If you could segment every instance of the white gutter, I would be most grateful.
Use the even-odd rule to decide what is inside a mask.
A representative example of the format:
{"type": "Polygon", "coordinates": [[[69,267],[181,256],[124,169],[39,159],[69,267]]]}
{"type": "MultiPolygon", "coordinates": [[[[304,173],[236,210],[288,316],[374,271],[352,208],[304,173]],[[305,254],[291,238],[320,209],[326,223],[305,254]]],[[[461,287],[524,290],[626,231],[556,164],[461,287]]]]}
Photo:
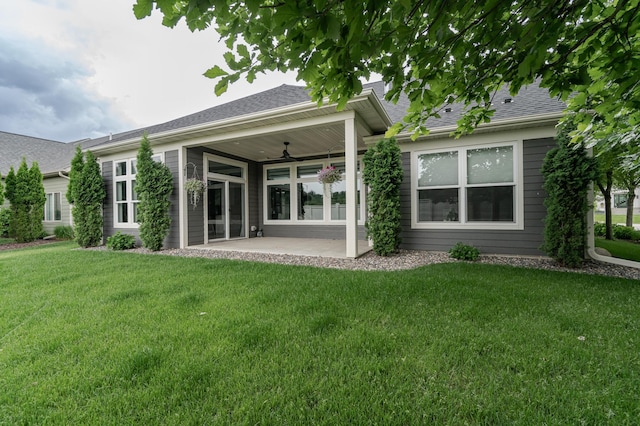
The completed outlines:
{"type": "Polygon", "coordinates": [[[59,177],[66,178],[64,179],[70,180],[70,177],[65,175],[64,175],[62,171],[58,171],[58,173],[59,177]]]}
{"type": "MultiPolygon", "coordinates": [[[[300,113],[335,107],[337,103],[327,104],[319,107],[317,103],[310,101],[304,102],[259,112],[237,116],[222,120],[198,124],[193,126],[183,127],[149,135],[149,140],[157,142],[165,138],[181,134],[197,133],[196,132],[223,128],[238,124],[248,124],[262,120],[275,118],[293,113],[300,113]]],[[[138,144],[140,139],[139,136],[114,143],[110,143],[91,149],[95,153],[112,150],[132,144],[138,144]]],[[[348,102],[349,104],[361,101],[373,96],[373,89],[366,89],[359,95],[348,102]]],[[[389,117],[385,114],[384,118],[390,121],[389,117]]],[[[377,109],[382,107],[380,103],[377,109]]]]}
{"type": "MultiPolygon", "coordinates": [[[[514,118],[492,121],[488,123],[482,123],[473,131],[479,133],[512,127],[526,125],[526,127],[533,127],[544,124],[548,124],[552,122],[557,122],[563,115],[562,111],[550,113],[522,116],[514,118]]],[[[418,139],[424,139],[440,137],[444,135],[448,136],[458,128],[457,124],[448,126],[430,129],[429,133],[418,137],[418,139]]],[[[404,132],[395,136],[396,140],[400,141],[411,140],[413,132],[404,132]]],[[[367,137],[364,141],[368,142],[367,137]]]]}

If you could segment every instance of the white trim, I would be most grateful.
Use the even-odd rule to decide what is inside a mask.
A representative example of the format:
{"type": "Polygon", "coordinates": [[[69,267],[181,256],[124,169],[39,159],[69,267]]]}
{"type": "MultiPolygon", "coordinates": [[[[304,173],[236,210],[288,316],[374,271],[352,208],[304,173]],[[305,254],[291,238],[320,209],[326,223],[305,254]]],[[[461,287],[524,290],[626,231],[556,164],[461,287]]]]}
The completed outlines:
{"type": "MultiPolygon", "coordinates": [[[[331,158],[308,160],[288,163],[276,163],[263,166],[263,183],[262,187],[263,197],[263,225],[346,225],[348,220],[344,219],[331,220],[331,192],[328,188],[328,185],[324,185],[323,192],[323,220],[298,219],[297,214],[298,210],[298,184],[308,182],[318,182],[316,177],[297,178],[297,174],[296,167],[315,164],[322,168],[326,167],[333,163],[340,163],[344,162],[346,167],[346,157],[331,157],[331,158]],[[290,197],[290,219],[285,219],[281,220],[269,218],[269,195],[268,186],[273,185],[289,185],[290,197]],[[268,170],[274,169],[289,169],[289,178],[278,180],[267,180],[268,170]]],[[[360,172],[358,179],[360,183],[361,192],[360,197],[360,218],[357,222],[359,226],[364,225],[366,214],[365,186],[360,172]]],[[[356,156],[357,161],[361,161],[363,156],[356,156]]],[[[349,194],[348,188],[345,188],[346,193],[349,194]]],[[[356,194],[357,192],[357,182],[356,184],[356,194]]]]}
{"type": "MultiPolygon", "coordinates": [[[[133,183],[136,179],[137,173],[137,156],[125,158],[115,159],[112,160],[113,207],[113,229],[138,229],[139,223],[134,221],[134,213],[135,205],[139,204],[139,199],[133,199],[133,183]],[[127,182],[126,187],[126,201],[122,202],[117,201],[117,182],[127,182]],[[128,222],[120,222],[118,215],[118,205],[127,203],[127,208],[128,222]],[[117,163],[127,162],[127,175],[117,176],[116,171],[117,163]],[[136,161],[136,174],[132,174],[132,164],[136,161]]],[[[152,153],[152,159],[159,156],[159,162],[165,164],[165,158],[164,152],[152,153]]]]}
{"type": "MultiPolygon", "coordinates": [[[[225,214],[225,236],[224,240],[249,238],[249,192],[248,163],[204,152],[203,155],[203,178],[207,180],[215,180],[224,183],[224,188],[225,206],[227,210],[225,214]],[[244,208],[243,217],[244,237],[230,237],[230,218],[228,213],[229,207],[229,182],[244,184],[244,208]],[[220,163],[238,167],[242,169],[242,177],[238,177],[215,173],[208,172],[208,161],[214,161],[220,163]]],[[[204,236],[205,243],[222,240],[209,240],[208,235],[208,189],[202,198],[203,206],[204,236]]]]}
{"type": "Polygon", "coordinates": [[[179,179],[178,191],[180,226],[179,234],[180,248],[182,249],[188,247],[188,228],[187,205],[187,196],[186,191],[183,190],[184,186],[184,182],[186,178],[184,168],[185,160],[187,157],[186,148],[181,146],[178,150],[178,165],[179,169],[178,173],[179,179]]]}
{"type": "MultiPolygon", "coordinates": [[[[450,144],[430,144],[428,149],[419,149],[425,145],[418,145],[418,149],[411,152],[410,168],[411,178],[411,229],[441,229],[488,230],[524,230],[524,209],[523,140],[512,140],[491,143],[475,144],[471,141],[462,142],[456,145],[450,144]],[[471,149],[490,148],[500,146],[513,146],[514,183],[507,183],[507,186],[514,185],[514,222],[467,222],[466,217],[466,189],[471,186],[467,183],[466,152],[471,149]],[[418,180],[417,172],[418,158],[421,154],[435,153],[445,151],[458,151],[458,184],[449,187],[459,189],[458,198],[458,209],[459,222],[427,222],[419,221],[418,180]]],[[[504,186],[498,184],[486,185],[489,186],[504,186]]]]}
{"type": "Polygon", "coordinates": [[[45,204],[43,208],[43,222],[48,223],[57,223],[62,222],[62,193],[58,191],[49,192],[45,193],[45,198],[45,204]],[[53,219],[47,220],[47,204],[48,200],[46,198],[47,195],[52,195],[54,200],[53,207],[53,219]],[[55,219],[55,197],[56,193],[58,195],[59,201],[58,205],[59,207],[60,219],[55,219]]]}

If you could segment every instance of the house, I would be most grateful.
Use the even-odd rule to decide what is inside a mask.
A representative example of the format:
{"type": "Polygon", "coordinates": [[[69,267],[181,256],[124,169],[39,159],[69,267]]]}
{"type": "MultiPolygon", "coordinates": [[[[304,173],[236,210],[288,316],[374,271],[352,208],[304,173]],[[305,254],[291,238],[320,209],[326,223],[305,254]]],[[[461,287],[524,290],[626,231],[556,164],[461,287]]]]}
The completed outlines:
{"type": "MultiPolygon", "coordinates": [[[[16,171],[24,157],[29,167],[36,161],[43,175],[43,184],[46,196],[46,200],[43,215],[43,226],[46,233],[52,234],[55,227],[61,225],[71,225],[71,209],[66,199],[66,192],[68,184],[68,171],[70,167],[70,162],[74,154],[75,144],[70,144],[44,139],[4,132],[0,131],[0,174],[4,180],[12,165],[16,171]]],[[[8,204],[7,199],[4,204],[8,204]]]]}
{"type": "MultiPolygon", "coordinates": [[[[104,208],[104,235],[108,237],[118,231],[136,235],[138,231],[136,220],[137,199],[134,189],[137,151],[143,134],[147,133],[157,159],[169,167],[175,179],[170,212],[173,219],[165,247],[186,247],[233,239],[257,237],[259,232],[269,237],[344,239],[346,257],[358,257],[358,241],[365,239],[366,189],[360,173],[362,156],[368,146],[380,140],[389,126],[402,119],[407,107],[406,98],[395,105],[385,101],[383,83],[369,84],[339,112],[333,104],[316,105],[303,87],[285,85],[164,123],[87,142],[99,160],[107,192],[104,208]],[[191,205],[183,188],[184,182],[193,176],[207,181],[208,185],[202,200],[196,205],[191,205]],[[317,170],[332,164],[345,172],[342,182],[328,186],[317,182],[317,170]]],[[[494,97],[495,114],[491,123],[481,125],[473,134],[456,139],[449,137],[461,113],[461,105],[444,107],[441,117],[427,122],[432,133],[412,141],[409,133],[398,135],[405,175],[401,191],[402,215],[402,248],[445,251],[459,241],[474,245],[485,253],[531,255],[541,255],[545,209],[540,169],[545,153],[555,145],[556,125],[565,107],[561,102],[550,98],[546,89],[531,84],[514,97],[503,91],[494,97]]]]}

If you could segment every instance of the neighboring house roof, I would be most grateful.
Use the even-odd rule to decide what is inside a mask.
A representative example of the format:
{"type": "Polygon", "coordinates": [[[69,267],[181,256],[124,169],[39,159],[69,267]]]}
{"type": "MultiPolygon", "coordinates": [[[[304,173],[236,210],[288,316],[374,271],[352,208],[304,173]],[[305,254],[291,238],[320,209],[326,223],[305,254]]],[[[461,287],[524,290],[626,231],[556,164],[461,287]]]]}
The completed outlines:
{"type": "Polygon", "coordinates": [[[0,173],[4,178],[9,171],[12,165],[17,172],[23,157],[25,158],[29,167],[35,160],[43,174],[51,174],[69,168],[71,160],[74,154],[75,145],[56,141],[10,133],[0,131],[0,173]]]}

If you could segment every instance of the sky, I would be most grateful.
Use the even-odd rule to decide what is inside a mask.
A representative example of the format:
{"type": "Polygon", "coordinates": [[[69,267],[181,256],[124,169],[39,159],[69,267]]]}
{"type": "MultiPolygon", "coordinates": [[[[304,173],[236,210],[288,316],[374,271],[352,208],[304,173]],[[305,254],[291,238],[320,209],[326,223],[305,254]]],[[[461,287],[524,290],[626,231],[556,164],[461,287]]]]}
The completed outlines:
{"type": "Polygon", "coordinates": [[[183,22],[171,30],[161,24],[162,15],[157,11],[144,20],[137,21],[131,10],[135,0],[88,1],[84,0],[0,0],[0,131],[20,134],[65,142],[97,137],[161,123],[245,96],[284,84],[305,85],[296,81],[294,73],[261,75],[251,84],[241,80],[231,85],[226,93],[218,98],[214,93],[215,81],[201,75],[215,64],[224,66],[224,46],[213,29],[191,33],[183,22]]]}

